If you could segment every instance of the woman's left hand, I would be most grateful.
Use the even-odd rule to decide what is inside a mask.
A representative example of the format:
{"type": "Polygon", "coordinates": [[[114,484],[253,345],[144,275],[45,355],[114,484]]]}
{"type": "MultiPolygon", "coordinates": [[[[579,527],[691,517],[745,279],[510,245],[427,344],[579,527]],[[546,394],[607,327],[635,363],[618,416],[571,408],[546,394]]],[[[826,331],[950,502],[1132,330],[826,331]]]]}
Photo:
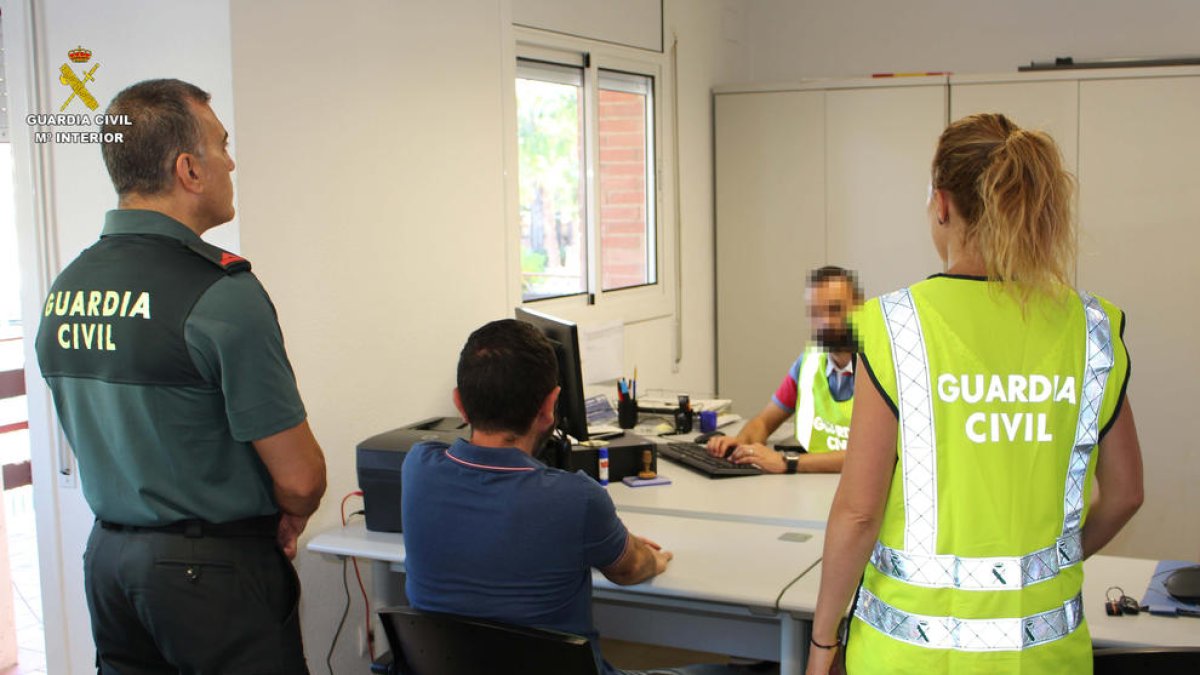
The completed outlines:
{"type": "Polygon", "coordinates": [[[810,645],[807,664],[806,675],[845,675],[839,657],[841,648],[831,649],[821,649],[810,645]]]}

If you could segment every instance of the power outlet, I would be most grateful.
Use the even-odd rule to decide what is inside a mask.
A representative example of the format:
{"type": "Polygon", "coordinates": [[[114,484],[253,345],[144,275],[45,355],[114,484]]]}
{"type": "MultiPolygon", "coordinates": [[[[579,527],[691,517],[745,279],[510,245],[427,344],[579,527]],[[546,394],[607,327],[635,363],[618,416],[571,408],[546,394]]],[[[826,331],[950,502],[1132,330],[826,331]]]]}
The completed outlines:
{"type": "Polygon", "coordinates": [[[359,625],[357,632],[357,650],[360,657],[366,657],[368,654],[368,628],[363,625],[359,625]]]}

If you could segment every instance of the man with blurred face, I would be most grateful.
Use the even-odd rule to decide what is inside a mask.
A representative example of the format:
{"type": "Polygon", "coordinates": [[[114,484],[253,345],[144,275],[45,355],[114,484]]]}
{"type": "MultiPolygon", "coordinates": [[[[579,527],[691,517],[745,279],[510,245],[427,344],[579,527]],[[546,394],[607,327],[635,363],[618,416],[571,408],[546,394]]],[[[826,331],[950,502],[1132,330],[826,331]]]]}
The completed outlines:
{"type": "Polygon", "coordinates": [[[851,312],[862,303],[862,293],[854,273],[840,267],[826,266],[813,271],[809,276],[806,298],[814,339],[793,364],[769,403],[734,436],[714,436],[707,442],[710,454],[728,458],[737,464],[752,464],[769,473],[835,473],[841,471],[848,437],[854,390],[856,345],[848,319],[851,312]],[[795,419],[794,450],[778,452],[765,445],[767,438],[792,415],[795,419]]]}

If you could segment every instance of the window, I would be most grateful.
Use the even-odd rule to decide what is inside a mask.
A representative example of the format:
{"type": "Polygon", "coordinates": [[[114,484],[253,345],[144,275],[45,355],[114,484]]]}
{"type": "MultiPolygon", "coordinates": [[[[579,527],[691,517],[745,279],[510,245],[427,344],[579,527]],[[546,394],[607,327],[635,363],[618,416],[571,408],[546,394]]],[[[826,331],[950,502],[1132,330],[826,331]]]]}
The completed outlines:
{"type": "Polygon", "coordinates": [[[587,293],[587,243],[585,178],[583,69],[532,62],[521,62],[517,78],[519,206],[521,227],[521,268],[523,301],[587,293]]]}
{"type": "Polygon", "coordinates": [[[584,294],[592,301],[599,294],[655,285],[659,283],[659,236],[656,179],[654,75],[598,67],[582,54],[576,63],[518,58],[516,76],[516,99],[521,292],[522,302],[584,294]]]}
{"type": "Polygon", "coordinates": [[[601,288],[605,291],[657,283],[653,167],[653,79],[647,76],[605,71],[600,71],[598,106],[599,170],[599,233],[601,241],[601,288]]]}

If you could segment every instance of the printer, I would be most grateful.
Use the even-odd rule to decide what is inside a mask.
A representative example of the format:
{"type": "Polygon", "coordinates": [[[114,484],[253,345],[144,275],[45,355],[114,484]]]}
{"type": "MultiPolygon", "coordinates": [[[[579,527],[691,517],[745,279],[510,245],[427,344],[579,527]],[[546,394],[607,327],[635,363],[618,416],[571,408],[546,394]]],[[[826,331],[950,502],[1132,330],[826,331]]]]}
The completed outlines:
{"type": "Polygon", "coordinates": [[[358,483],[363,495],[366,526],[368,530],[380,532],[402,532],[401,511],[401,468],[407,453],[415,444],[425,441],[439,441],[449,444],[460,438],[469,436],[467,424],[457,417],[433,417],[373,436],[359,443],[356,450],[358,483]]]}

